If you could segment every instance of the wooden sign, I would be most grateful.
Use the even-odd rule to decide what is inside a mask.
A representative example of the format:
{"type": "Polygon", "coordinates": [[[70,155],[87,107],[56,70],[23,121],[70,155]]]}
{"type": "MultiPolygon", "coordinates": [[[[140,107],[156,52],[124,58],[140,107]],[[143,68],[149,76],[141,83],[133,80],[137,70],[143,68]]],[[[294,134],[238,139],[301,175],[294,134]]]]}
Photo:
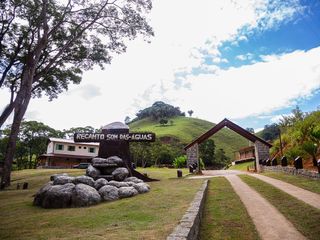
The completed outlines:
{"type": "Polygon", "coordinates": [[[153,133],[148,132],[146,133],[95,133],[75,133],[74,136],[74,142],[95,142],[114,141],[119,141],[140,142],[154,142],[155,140],[155,134],[153,133]]]}

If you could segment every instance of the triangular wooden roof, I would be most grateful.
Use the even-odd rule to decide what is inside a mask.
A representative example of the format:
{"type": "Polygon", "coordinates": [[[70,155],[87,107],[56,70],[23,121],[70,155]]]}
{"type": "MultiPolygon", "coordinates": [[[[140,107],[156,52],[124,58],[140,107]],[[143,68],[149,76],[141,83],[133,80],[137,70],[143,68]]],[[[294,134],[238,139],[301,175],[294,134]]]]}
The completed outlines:
{"type": "Polygon", "coordinates": [[[205,133],[197,138],[198,139],[193,140],[191,143],[184,147],[185,150],[189,148],[196,143],[200,144],[206,140],[214,134],[220,130],[225,127],[227,127],[252,142],[259,141],[264,144],[268,146],[268,147],[272,147],[272,145],[264,140],[260,138],[246,130],[236,124],[225,118],[224,120],[223,120],[205,133]]]}

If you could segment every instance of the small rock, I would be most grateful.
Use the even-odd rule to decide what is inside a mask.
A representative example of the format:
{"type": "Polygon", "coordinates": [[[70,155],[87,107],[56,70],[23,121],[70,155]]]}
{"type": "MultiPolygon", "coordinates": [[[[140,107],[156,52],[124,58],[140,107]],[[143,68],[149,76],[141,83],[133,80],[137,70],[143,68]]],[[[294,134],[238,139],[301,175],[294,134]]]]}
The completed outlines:
{"type": "Polygon", "coordinates": [[[129,177],[123,180],[126,182],[128,182],[141,183],[144,181],[135,177],[129,177]]]}
{"type": "Polygon", "coordinates": [[[115,180],[119,181],[123,181],[129,174],[129,172],[127,168],[125,168],[121,167],[123,168],[118,168],[113,171],[112,174],[115,180]]]}
{"type": "Polygon", "coordinates": [[[75,179],[75,177],[68,176],[62,175],[60,176],[56,176],[53,182],[53,185],[63,185],[69,183],[73,183],[75,179]]]}
{"type": "Polygon", "coordinates": [[[84,184],[88,185],[92,187],[94,187],[94,184],[95,182],[92,177],[86,176],[79,176],[75,178],[74,183],[77,184],[81,183],[84,184]]]}
{"type": "Polygon", "coordinates": [[[150,191],[150,186],[148,184],[144,183],[138,183],[133,186],[139,193],[145,193],[150,191]]]}
{"type": "Polygon", "coordinates": [[[113,180],[107,183],[107,185],[109,185],[114,186],[118,188],[123,187],[129,187],[128,183],[124,182],[118,182],[113,180]]]}
{"type": "Polygon", "coordinates": [[[104,158],[94,158],[92,159],[92,163],[94,167],[122,167],[123,165],[123,160],[120,158],[116,156],[111,156],[106,159],[104,158]]]}
{"type": "Polygon", "coordinates": [[[122,198],[126,198],[134,196],[138,194],[138,191],[133,187],[122,187],[120,188],[119,189],[119,197],[122,198]]]}
{"type": "Polygon", "coordinates": [[[70,176],[66,173],[56,173],[58,174],[54,174],[50,176],[50,181],[54,181],[57,176],[70,176]]]}
{"type": "Polygon", "coordinates": [[[75,186],[73,183],[67,183],[63,185],[54,185],[49,188],[46,192],[41,204],[42,207],[47,208],[63,208],[70,207],[71,205],[71,200],[75,186]]]}
{"type": "Polygon", "coordinates": [[[96,178],[102,173],[96,168],[91,165],[89,165],[89,166],[86,170],[86,175],[91,177],[95,179],[96,178]]]}
{"type": "Polygon", "coordinates": [[[99,193],[101,196],[103,200],[107,201],[111,201],[119,199],[119,195],[118,193],[119,191],[117,187],[109,185],[105,185],[107,186],[104,186],[99,189],[99,193]]]}
{"type": "Polygon", "coordinates": [[[107,180],[103,178],[100,178],[96,180],[94,184],[95,189],[98,190],[102,187],[106,185],[108,182],[107,180]]]}
{"type": "Polygon", "coordinates": [[[88,185],[83,184],[79,183],[81,184],[76,185],[74,189],[74,193],[72,196],[72,206],[77,207],[90,206],[98,203],[102,200],[101,199],[100,195],[96,189],[88,185]]]}

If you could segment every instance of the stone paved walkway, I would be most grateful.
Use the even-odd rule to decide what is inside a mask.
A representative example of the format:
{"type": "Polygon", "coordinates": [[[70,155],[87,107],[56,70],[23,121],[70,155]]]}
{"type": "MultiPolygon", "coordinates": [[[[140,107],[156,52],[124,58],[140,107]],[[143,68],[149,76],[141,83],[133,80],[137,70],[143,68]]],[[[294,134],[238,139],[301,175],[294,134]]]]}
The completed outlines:
{"type": "Polygon", "coordinates": [[[304,189],[300,188],[288,183],[272,178],[263,175],[257,174],[249,174],[265,182],[270,184],[279,189],[308,204],[316,208],[320,209],[320,194],[314,193],[304,189]]]}
{"type": "Polygon", "coordinates": [[[292,224],[272,205],[259,194],[242,181],[238,176],[234,175],[225,176],[231,184],[234,190],[239,196],[241,200],[244,204],[258,231],[262,239],[271,240],[282,240],[287,239],[294,240],[307,239],[299,232],[298,232],[292,224]]]}

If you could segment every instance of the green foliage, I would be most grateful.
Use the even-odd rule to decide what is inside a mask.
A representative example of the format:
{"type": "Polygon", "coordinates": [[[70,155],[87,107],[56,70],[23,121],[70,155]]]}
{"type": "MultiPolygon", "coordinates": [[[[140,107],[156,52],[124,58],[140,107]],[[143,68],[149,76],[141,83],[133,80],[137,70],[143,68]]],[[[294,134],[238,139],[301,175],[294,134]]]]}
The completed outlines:
{"type": "Polygon", "coordinates": [[[225,155],[225,151],[221,148],[219,149],[217,149],[215,153],[215,165],[219,167],[220,168],[228,165],[230,161],[230,158],[225,155]]]}
{"type": "Polygon", "coordinates": [[[187,156],[185,155],[177,157],[176,157],[173,162],[173,166],[176,168],[185,168],[187,163],[187,156]]]}
{"type": "Polygon", "coordinates": [[[165,103],[161,101],[156,101],[152,106],[145,109],[141,110],[136,114],[137,118],[134,121],[140,120],[146,118],[150,118],[154,120],[158,120],[161,119],[161,120],[172,117],[177,116],[184,116],[185,114],[180,111],[179,107],[175,107],[171,105],[165,103]]]}
{"type": "Polygon", "coordinates": [[[182,154],[182,146],[173,144],[165,144],[158,140],[153,143],[130,143],[130,150],[132,159],[136,166],[147,167],[151,166],[166,165],[172,165],[174,159],[182,154]]]}
{"type": "Polygon", "coordinates": [[[168,122],[168,120],[163,118],[162,119],[161,118],[159,122],[162,126],[167,124],[168,122]]]}
{"type": "Polygon", "coordinates": [[[268,141],[272,141],[278,138],[279,137],[280,129],[278,124],[275,123],[270,125],[265,125],[263,130],[262,131],[261,136],[264,140],[268,141]]]}
{"type": "Polygon", "coordinates": [[[206,167],[207,166],[212,166],[216,163],[215,158],[215,144],[213,140],[212,139],[208,139],[199,145],[199,156],[203,161],[206,167]]]}

